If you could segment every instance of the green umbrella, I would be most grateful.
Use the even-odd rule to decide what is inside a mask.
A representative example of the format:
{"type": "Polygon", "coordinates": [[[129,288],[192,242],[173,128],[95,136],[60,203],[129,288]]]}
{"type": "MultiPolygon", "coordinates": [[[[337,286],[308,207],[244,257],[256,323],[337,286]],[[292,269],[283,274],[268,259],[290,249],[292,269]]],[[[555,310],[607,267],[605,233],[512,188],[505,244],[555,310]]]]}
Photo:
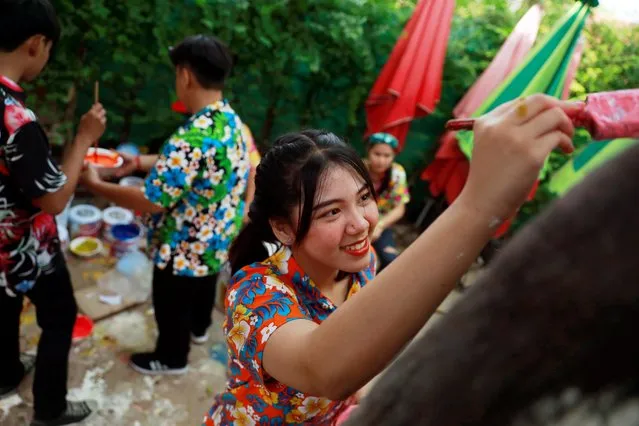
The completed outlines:
{"type": "MultiPolygon", "coordinates": [[[[570,62],[591,9],[599,3],[595,0],[579,0],[570,10],[555,26],[551,32],[528,54],[526,59],[519,65],[501,85],[497,87],[472,116],[478,117],[492,110],[502,104],[517,98],[537,93],[543,93],[560,98],[563,91],[570,62]]],[[[472,131],[463,131],[458,133],[459,147],[469,159],[472,154],[473,139],[472,131]]],[[[539,175],[541,180],[547,173],[548,161],[539,175]]]]}
{"type": "Polygon", "coordinates": [[[627,138],[619,139],[591,142],[575,154],[572,158],[553,174],[548,183],[548,188],[557,195],[562,195],[579,182],[588,174],[612,158],[639,141],[627,138]]]}

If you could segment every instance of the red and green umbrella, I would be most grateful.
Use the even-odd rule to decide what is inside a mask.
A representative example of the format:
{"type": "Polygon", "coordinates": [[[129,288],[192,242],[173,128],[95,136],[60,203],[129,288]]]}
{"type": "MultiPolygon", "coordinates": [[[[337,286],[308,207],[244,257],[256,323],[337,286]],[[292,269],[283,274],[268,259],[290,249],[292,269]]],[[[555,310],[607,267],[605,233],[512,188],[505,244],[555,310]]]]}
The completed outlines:
{"type": "MultiPolygon", "coordinates": [[[[490,64],[455,107],[452,114],[457,118],[470,116],[485,100],[501,81],[505,80],[512,71],[521,63],[532,47],[536,39],[542,16],[541,8],[537,4],[528,10],[516,25],[490,64]]],[[[429,191],[435,198],[444,193],[449,204],[456,199],[464,185],[468,174],[469,166],[468,160],[458,147],[455,131],[446,131],[440,139],[440,146],[433,160],[422,174],[422,179],[430,182],[429,191]]]]}
{"type": "Polygon", "coordinates": [[[430,114],[436,106],[440,98],[442,82],[443,67],[454,8],[454,0],[420,0],[374,85],[365,104],[367,121],[366,137],[379,132],[390,133],[398,139],[402,147],[412,120],[430,114]]]}
{"type": "MultiPolygon", "coordinates": [[[[599,3],[595,0],[579,0],[570,10],[555,26],[551,32],[528,55],[524,61],[484,102],[471,116],[478,117],[492,110],[502,104],[520,97],[539,93],[543,93],[560,98],[564,92],[567,77],[569,73],[571,60],[580,40],[581,34],[592,7],[599,3]]],[[[469,159],[472,155],[472,131],[463,131],[458,133],[459,147],[469,159]]],[[[540,174],[540,178],[544,177],[548,169],[546,163],[540,174]]]]}
{"type": "Polygon", "coordinates": [[[557,195],[562,195],[582,180],[585,176],[625,150],[639,142],[637,139],[621,138],[619,139],[600,141],[593,141],[581,149],[566,163],[552,175],[548,183],[548,188],[557,195]]]}
{"type": "MultiPolygon", "coordinates": [[[[570,64],[575,57],[580,58],[581,54],[580,45],[582,32],[592,7],[598,6],[597,0],[579,0],[555,26],[549,34],[531,51],[523,62],[484,102],[471,116],[478,117],[492,110],[502,104],[520,97],[531,95],[537,93],[544,93],[559,98],[566,93],[567,78],[574,76],[574,69],[570,64]]],[[[460,149],[469,160],[472,156],[473,140],[473,131],[462,131],[457,134],[460,149]]],[[[495,233],[495,237],[499,237],[506,233],[511,223],[512,218],[503,223],[495,233]]],[[[544,178],[548,172],[549,165],[547,160],[540,172],[540,179],[544,178]]],[[[529,195],[528,200],[533,199],[537,188],[537,183],[532,189],[529,195]]]]}

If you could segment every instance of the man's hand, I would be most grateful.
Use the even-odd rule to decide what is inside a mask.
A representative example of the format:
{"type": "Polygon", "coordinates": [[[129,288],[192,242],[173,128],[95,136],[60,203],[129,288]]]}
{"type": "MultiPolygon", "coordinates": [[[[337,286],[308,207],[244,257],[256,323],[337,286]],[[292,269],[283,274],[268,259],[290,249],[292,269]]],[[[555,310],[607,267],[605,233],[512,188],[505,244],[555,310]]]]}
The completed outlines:
{"type": "Polygon", "coordinates": [[[81,118],[76,137],[79,143],[82,144],[82,148],[87,149],[102,136],[106,128],[106,111],[100,103],[98,103],[93,105],[91,109],[86,113],[81,118]]]}

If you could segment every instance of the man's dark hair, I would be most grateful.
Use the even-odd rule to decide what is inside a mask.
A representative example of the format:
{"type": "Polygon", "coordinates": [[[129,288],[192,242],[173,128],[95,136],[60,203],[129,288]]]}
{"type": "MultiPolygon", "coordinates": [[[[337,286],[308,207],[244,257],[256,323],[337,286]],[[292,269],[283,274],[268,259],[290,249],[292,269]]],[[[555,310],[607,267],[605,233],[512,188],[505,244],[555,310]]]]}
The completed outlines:
{"type": "Polygon", "coordinates": [[[209,89],[223,89],[225,81],[232,69],[233,61],[231,54],[225,44],[221,41],[213,36],[195,35],[186,38],[178,45],[170,49],[170,57],[174,66],[186,66],[193,72],[199,84],[203,87],[209,89]]]}
{"type": "Polygon", "coordinates": [[[52,50],[60,39],[60,25],[56,14],[55,9],[49,0],[0,0],[0,51],[13,52],[27,40],[34,35],[42,35],[53,44],[52,50]]]}

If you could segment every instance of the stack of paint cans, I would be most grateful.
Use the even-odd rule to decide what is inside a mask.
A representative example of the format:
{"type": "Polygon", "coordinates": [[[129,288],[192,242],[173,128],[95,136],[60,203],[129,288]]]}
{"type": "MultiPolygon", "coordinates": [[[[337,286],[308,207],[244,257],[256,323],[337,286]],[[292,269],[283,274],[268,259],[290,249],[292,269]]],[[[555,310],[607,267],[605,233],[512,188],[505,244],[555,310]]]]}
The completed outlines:
{"type": "Polygon", "coordinates": [[[128,225],[134,221],[133,213],[129,210],[116,206],[106,208],[102,213],[103,227],[102,233],[105,240],[109,242],[113,241],[112,232],[112,228],[117,225],[128,225]]]}
{"type": "Polygon", "coordinates": [[[111,247],[111,256],[119,257],[138,248],[142,233],[141,227],[135,221],[133,213],[129,210],[117,206],[105,209],[103,216],[104,225],[103,232],[104,239],[111,247]]]}

